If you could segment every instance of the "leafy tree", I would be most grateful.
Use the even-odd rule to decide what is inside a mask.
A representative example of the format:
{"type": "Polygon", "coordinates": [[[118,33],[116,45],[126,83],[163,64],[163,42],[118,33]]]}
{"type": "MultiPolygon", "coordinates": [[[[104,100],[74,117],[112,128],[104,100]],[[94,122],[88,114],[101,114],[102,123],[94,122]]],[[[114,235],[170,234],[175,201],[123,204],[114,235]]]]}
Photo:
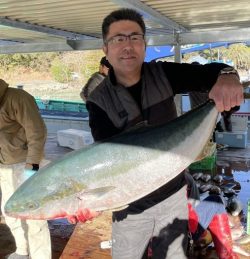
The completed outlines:
{"type": "Polygon", "coordinates": [[[233,61],[234,65],[237,69],[245,69],[245,70],[249,69],[250,65],[250,48],[246,46],[246,45],[242,43],[243,44],[233,44],[228,47],[223,53],[223,57],[224,57],[233,61]]]}
{"type": "Polygon", "coordinates": [[[100,60],[104,55],[103,51],[101,50],[94,50],[90,51],[84,51],[83,54],[82,59],[83,63],[81,67],[81,73],[86,82],[89,79],[94,72],[99,71],[99,68],[100,60]]]}
{"type": "Polygon", "coordinates": [[[216,48],[209,50],[211,49],[207,49],[202,51],[185,54],[183,61],[186,62],[192,57],[198,55],[199,55],[205,58],[209,61],[224,60],[224,62],[231,61],[232,61],[234,65],[237,69],[241,69],[248,70],[250,66],[250,47],[249,47],[242,43],[236,43],[238,44],[233,44],[228,47],[229,48],[223,47],[216,48]]]}
{"type": "Polygon", "coordinates": [[[58,56],[58,53],[53,52],[51,53],[38,53],[18,54],[8,54],[0,55],[0,64],[3,70],[10,70],[14,68],[21,67],[37,71],[48,71],[52,61],[58,56]]]}
{"type": "Polygon", "coordinates": [[[71,70],[67,64],[62,63],[60,59],[58,59],[60,58],[56,59],[52,62],[51,69],[52,76],[53,76],[55,80],[61,83],[66,83],[70,81],[71,79],[71,70]]]}

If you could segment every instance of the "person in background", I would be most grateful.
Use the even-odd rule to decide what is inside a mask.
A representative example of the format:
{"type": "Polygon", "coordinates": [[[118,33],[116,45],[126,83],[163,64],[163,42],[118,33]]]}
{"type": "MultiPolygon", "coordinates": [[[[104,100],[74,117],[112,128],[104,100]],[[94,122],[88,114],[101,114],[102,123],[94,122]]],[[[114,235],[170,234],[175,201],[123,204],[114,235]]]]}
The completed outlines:
{"type": "Polygon", "coordinates": [[[84,102],[86,102],[87,99],[91,92],[101,83],[103,79],[107,76],[110,65],[106,57],[102,57],[100,61],[99,71],[94,73],[89,79],[85,85],[80,93],[80,95],[84,102]]]}
{"type": "MultiPolygon", "coordinates": [[[[111,66],[108,76],[98,85],[88,98],[86,104],[89,114],[89,124],[95,141],[101,141],[120,133],[144,121],[153,126],[161,125],[177,117],[174,99],[175,94],[197,91],[209,92],[209,97],[214,100],[218,111],[229,110],[243,101],[243,91],[237,73],[233,68],[223,64],[209,64],[202,66],[165,62],[144,62],[146,46],[145,36],[146,30],[144,21],[140,13],[132,9],[118,9],[104,18],[102,26],[103,43],[103,50],[111,66]],[[231,70],[225,72],[226,68],[231,70]]],[[[186,185],[184,173],[180,172],[180,174],[157,190],[142,198],[132,203],[126,208],[113,212],[112,223],[112,259],[142,259],[147,251],[148,243],[152,239],[152,257],[158,259],[169,258],[174,259],[186,258],[188,238],[188,210],[186,192],[186,185]]],[[[80,215],[80,220],[85,221],[98,215],[97,211],[85,210],[80,215]]],[[[79,220],[78,214],[74,219],[79,220]]],[[[140,176],[147,177],[143,175],[143,170],[140,176]]]]}
{"type": "Polygon", "coordinates": [[[48,227],[47,221],[29,220],[23,220],[9,217],[4,214],[4,205],[20,184],[22,184],[29,176],[33,174],[39,169],[39,165],[43,157],[47,131],[44,122],[40,115],[34,98],[24,90],[18,89],[10,88],[6,82],[0,79],[0,186],[2,194],[1,205],[1,209],[6,222],[15,240],[16,246],[16,251],[5,258],[12,259],[51,259],[51,250],[50,233],[48,227]]]}
{"type": "Polygon", "coordinates": [[[197,242],[205,232],[208,228],[212,236],[215,249],[217,254],[220,259],[235,259],[239,258],[237,254],[233,251],[233,241],[232,239],[228,216],[221,195],[210,195],[201,201],[199,191],[193,178],[187,171],[185,175],[187,183],[187,190],[189,214],[189,230],[192,236],[193,241],[197,242]]]}

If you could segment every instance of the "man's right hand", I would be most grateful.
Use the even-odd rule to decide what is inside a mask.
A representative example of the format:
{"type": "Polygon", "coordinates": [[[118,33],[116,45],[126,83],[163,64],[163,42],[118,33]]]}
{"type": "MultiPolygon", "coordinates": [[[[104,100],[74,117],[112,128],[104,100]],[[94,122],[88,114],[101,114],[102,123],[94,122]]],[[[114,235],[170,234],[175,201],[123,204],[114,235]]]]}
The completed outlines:
{"type": "Polygon", "coordinates": [[[101,213],[102,212],[91,211],[90,209],[86,208],[84,209],[79,209],[75,215],[69,215],[67,218],[68,222],[72,224],[76,224],[78,222],[84,223],[89,220],[91,220],[96,217],[100,215],[101,213]]]}
{"type": "Polygon", "coordinates": [[[233,74],[229,74],[225,75],[219,75],[216,82],[209,93],[209,98],[214,100],[216,107],[219,112],[228,111],[232,108],[236,106],[240,106],[244,99],[243,98],[243,87],[237,75],[233,74]]]}

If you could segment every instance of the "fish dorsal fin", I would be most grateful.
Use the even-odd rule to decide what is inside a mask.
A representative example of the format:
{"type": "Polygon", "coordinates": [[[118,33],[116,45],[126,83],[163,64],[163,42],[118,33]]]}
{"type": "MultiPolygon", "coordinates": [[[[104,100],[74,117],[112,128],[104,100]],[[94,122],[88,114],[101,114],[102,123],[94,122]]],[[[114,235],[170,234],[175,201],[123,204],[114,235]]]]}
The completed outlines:
{"type": "Polygon", "coordinates": [[[143,121],[142,121],[129,128],[124,131],[124,132],[128,132],[141,130],[151,127],[153,127],[149,125],[147,120],[143,121]]]}
{"type": "Polygon", "coordinates": [[[110,210],[113,212],[114,212],[126,209],[129,205],[123,205],[125,206],[118,207],[114,209],[110,210]]]}
{"type": "Polygon", "coordinates": [[[98,198],[102,196],[115,189],[117,187],[113,186],[104,186],[106,187],[101,187],[93,189],[88,189],[83,191],[79,193],[78,192],[77,198],[81,200],[86,198],[90,198],[91,196],[95,196],[93,197],[98,198]]]}

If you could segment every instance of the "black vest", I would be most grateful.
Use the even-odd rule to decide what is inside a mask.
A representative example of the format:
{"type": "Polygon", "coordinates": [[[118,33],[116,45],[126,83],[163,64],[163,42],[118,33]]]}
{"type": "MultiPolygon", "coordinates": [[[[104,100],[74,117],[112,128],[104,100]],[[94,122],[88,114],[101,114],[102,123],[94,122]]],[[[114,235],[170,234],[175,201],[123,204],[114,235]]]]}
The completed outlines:
{"type": "Polygon", "coordinates": [[[150,125],[157,125],[162,124],[177,117],[172,88],[166,76],[162,67],[162,62],[153,62],[149,63],[144,63],[142,69],[142,85],[141,100],[142,112],[141,110],[126,88],[119,84],[113,84],[111,80],[111,75],[108,76],[95,90],[89,97],[88,101],[93,102],[105,111],[110,119],[117,128],[122,129],[128,128],[142,121],[146,121],[150,125]]]}

